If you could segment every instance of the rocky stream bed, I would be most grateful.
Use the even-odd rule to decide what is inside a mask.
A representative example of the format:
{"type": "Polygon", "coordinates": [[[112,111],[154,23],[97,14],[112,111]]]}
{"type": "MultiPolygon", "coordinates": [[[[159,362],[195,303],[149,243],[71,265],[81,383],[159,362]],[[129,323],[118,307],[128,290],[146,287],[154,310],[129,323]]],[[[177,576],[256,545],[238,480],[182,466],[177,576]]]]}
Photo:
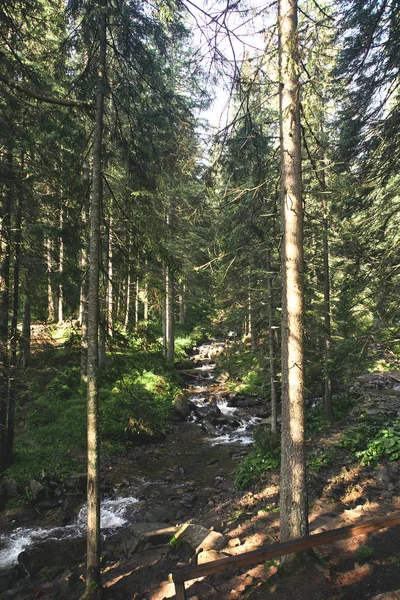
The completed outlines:
{"type": "MultiPolygon", "coordinates": [[[[278,509],[279,473],[270,471],[249,493],[235,491],[233,483],[235,466],[249,450],[251,428],[269,419],[268,407],[256,398],[245,398],[227,389],[228,373],[214,379],[214,362],[225,346],[221,342],[202,346],[193,358],[193,368],[185,371],[189,387],[176,401],[175,421],[166,439],[157,443],[139,447],[120,457],[102,457],[102,531],[102,574],[105,600],[160,600],[174,597],[174,588],[167,575],[181,566],[205,562],[255,549],[279,540],[279,516],[278,509]]],[[[1,517],[2,534],[0,538],[0,598],[19,600],[34,598],[77,600],[84,589],[85,556],[84,515],[85,474],[74,474],[64,482],[40,481],[31,483],[34,502],[26,511],[9,511],[1,517]]],[[[187,583],[187,597],[193,600],[212,598],[224,600],[274,598],[281,600],[324,599],[350,600],[369,598],[376,600],[400,598],[400,527],[370,536],[349,540],[319,549],[320,560],[312,563],[306,569],[288,577],[282,574],[276,562],[221,573],[208,579],[187,583]],[[356,552],[360,543],[374,546],[374,555],[362,558],[356,552]]],[[[335,464],[310,476],[310,522],[312,532],[328,530],[400,510],[399,466],[397,462],[385,463],[376,468],[361,468],[340,451],[335,464]]],[[[361,401],[348,419],[354,421],[365,410],[400,411],[400,395],[391,392],[390,383],[371,386],[371,379],[357,381],[361,401]]],[[[342,434],[338,427],[332,430],[323,429],[309,444],[327,451],[342,434]]]]}

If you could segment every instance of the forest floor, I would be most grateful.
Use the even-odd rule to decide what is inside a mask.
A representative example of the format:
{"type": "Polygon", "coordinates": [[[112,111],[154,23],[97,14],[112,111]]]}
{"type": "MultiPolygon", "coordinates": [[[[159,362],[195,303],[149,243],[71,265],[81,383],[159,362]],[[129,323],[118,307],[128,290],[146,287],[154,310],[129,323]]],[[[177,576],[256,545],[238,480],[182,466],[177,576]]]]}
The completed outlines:
{"type": "MultiPolygon", "coordinates": [[[[169,578],[169,573],[189,564],[243,553],[279,541],[279,471],[268,471],[247,493],[234,490],[234,474],[237,464],[249,449],[235,444],[210,445],[210,437],[198,425],[177,421],[163,443],[139,447],[120,457],[102,457],[102,486],[117,488],[128,497],[134,489],[139,501],[135,508],[135,521],[146,523],[155,530],[190,522],[223,534],[223,546],[203,552],[189,551],[185,544],[148,544],[141,550],[125,556],[114,556],[109,544],[104,552],[102,576],[105,600],[161,600],[174,597],[174,587],[169,578]]],[[[348,448],[360,433],[360,422],[366,414],[382,423],[398,416],[400,409],[400,392],[391,388],[400,378],[400,371],[360,376],[356,382],[357,399],[351,411],[340,424],[316,429],[308,440],[310,529],[313,534],[392,514],[400,510],[400,462],[383,460],[374,466],[362,466],[348,448]]],[[[315,600],[400,599],[400,526],[317,548],[315,558],[304,568],[293,573],[286,573],[275,560],[252,567],[231,570],[186,584],[186,598],[229,600],[244,599],[315,600]]],[[[0,594],[1,598],[24,600],[32,598],[79,598],[83,590],[84,562],[72,565],[65,563],[61,569],[43,571],[19,587],[0,594]]],[[[117,546],[124,538],[119,534],[117,546]]]]}

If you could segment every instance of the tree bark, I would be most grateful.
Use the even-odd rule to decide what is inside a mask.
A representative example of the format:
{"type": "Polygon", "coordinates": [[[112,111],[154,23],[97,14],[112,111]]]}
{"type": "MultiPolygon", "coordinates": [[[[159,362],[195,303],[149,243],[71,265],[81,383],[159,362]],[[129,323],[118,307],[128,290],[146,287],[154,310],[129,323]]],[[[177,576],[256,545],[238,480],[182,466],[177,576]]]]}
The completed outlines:
{"type": "Polygon", "coordinates": [[[31,334],[31,308],[29,295],[30,291],[29,286],[29,273],[27,269],[24,278],[24,292],[25,296],[23,310],[22,329],[22,333],[20,341],[21,363],[23,369],[25,369],[29,366],[30,358],[31,334]]]}
{"type": "Polygon", "coordinates": [[[59,324],[63,323],[63,290],[62,277],[64,265],[64,250],[63,233],[62,235],[63,227],[63,209],[62,204],[60,208],[59,223],[60,230],[59,243],[59,278],[60,278],[58,286],[58,322],[59,324]]]}
{"type": "Polygon", "coordinates": [[[20,198],[18,198],[17,205],[15,223],[14,258],[13,288],[12,303],[12,312],[10,334],[10,358],[9,381],[9,391],[7,417],[7,464],[11,464],[13,457],[14,442],[15,420],[16,386],[17,368],[17,352],[18,330],[19,296],[20,260],[21,253],[22,231],[21,227],[22,223],[22,211],[20,198]]]}
{"type": "Polygon", "coordinates": [[[46,238],[46,249],[47,271],[47,288],[48,310],[48,322],[54,323],[55,319],[55,310],[53,293],[52,288],[52,268],[53,270],[52,261],[52,253],[51,242],[50,238],[46,238]]]}
{"type": "Polygon", "coordinates": [[[332,422],[334,417],[333,413],[332,398],[332,381],[330,373],[330,365],[332,341],[331,324],[330,282],[329,253],[329,222],[328,209],[326,197],[327,188],[326,184],[325,163],[325,157],[322,155],[321,176],[322,206],[323,230],[322,228],[323,242],[323,271],[324,293],[324,327],[323,338],[324,360],[324,400],[325,416],[328,422],[332,422]]]}
{"type": "Polygon", "coordinates": [[[109,220],[108,231],[108,237],[107,260],[107,292],[106,296],[107,326],[107,332],[108,336],[112,337],[113,333],[113,260],[112,237],[112,216],[109,220]]]}
{"type": "Polygon", "coordinates": [[[277,430],[277,399],[275,357],[274,328],[274,313],[272,277],[270,252],[268,250],[267,255],[267,290],[268,298],[267,302],[268,310],[269,347],[270,386],[271,390],[271,431],[275,433],[277,430]]]}
{"type": "Polygon", "coordinates": [[[82,218],[83,226],[83,244],[81,252],[81,262],[80,260],[81,272],[80,303],[79,319],[81,327],[81,376],[86,381],[87,373],[88,329],[88,277],[87,268],[88,264],[87,255],[87,250],[86,227],[88,219],[87,210],[87,206],[83,210],[82,218]]]}
{"type": "Polygon", "coordinates": [[[301,176],[301,148],[299,98],[299,71],[297,5],[296,0],[279,0],[279,55],[280,77],[279,98],[280,104],[281,170],[281,215],[283,235],[282,252],[282,441],[280,507],[280,539],[283,541],[308,535],[307,495],[306,489],[304,416],[304,363],[303,340],[303,222],[301,176]]]}
{"type": "Polygon", "coordinates": [[[90,223],[89,272],[88,313],[88,361],[87,370],[88,456],[87,509],[87,558],[85,598],[97,598],[101,588],[100,565],[100,480],[99,416],[98,397],[99,393],[98,344],[99,314],[98,298],[99,294],[100,236],[102,189],[102,154],[105,84],[106,56],[106,0],[101,0],[99,8],[99,18],[98,31],[99,51],[93,150],[93,167],[90,223]]]}
{"type": "Polygon", "coordinates": [[[9,293],[10,281],[11,221],[12,199],[12,187],[11,183],[13,167],[12,155],[10,151],[6,157],[8,172],[8,179],[9,183],[4,188],[1,199],[0,248],[0,257],[1,261],[0,268],[0,473],[2,473],[8,465],[6,432],[7,430],[7,422],[9,370],[9,293]]]}

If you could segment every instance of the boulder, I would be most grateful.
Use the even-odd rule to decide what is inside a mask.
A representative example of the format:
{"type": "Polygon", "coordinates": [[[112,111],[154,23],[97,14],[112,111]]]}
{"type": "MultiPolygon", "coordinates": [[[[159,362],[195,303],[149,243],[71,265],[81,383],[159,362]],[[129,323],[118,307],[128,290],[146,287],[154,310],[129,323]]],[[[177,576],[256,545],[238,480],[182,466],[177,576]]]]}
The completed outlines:
{"type": "Polygon", "coordinates": [[[18,488],[17,483],[13,480],[11,479],[3,481],[3,486],[4,492],[5,494],[7,499],[9,499],[18,496],[18,488]]]}
{"type": "Polygon", "coordinates": [[[191,523],[184,523],[175,534],[175,539],[179,541],[179,545],[183,544],[190,547],[192,554],[196,554],[201,551],[218,550],[226,546],[227,538],[222,534],[215,531],[204,528],[203,526],[191,523]]]}
{"type": "Polygon", "coordinates": [[[64,489],[69,491],[73,490],[75,492],[82,493],[82,494],[86,493],[87,487],[87,473],[73,473],[64,480],[64,489]]]}
{"type": "Polygon", "coordinates": [[[29,490],[30,492],[32,497],[32,501],[35,503],[41,502],[41,501],[45,500],[47,494],[46,489],[41,483],[36,480],[32,479],[31,479],[29,483],[29,490]]]}
{"type": "Polygon", "coordinates": [[[82,560],[86,551],[86,538],[69,538],[64,540],[50,539],[35,543],[19,554],[18,559],[19,563],[26,571],[32,577],[38,574],[44,567],[61,566],[76,564],[82,560]]]}
{"type": "Polygon", "coordinates": [[[187,397],[183,392],[179,392],[175,397],[173,403],[173,408],[176,415],[182,420],[186,420],[189,415],[191,411],[191,407],[189,401],[187,397]]]}
{"type": "Polygon", "coordinates": [[[132,523],[122,531],[115,534],[107,538],[104,543],[105,552],[114,559],[128,559],[134,552],[139,552],[152,546],[156,546],[168,544],[176,532],[177,528],[164,523],[132,523]]]}

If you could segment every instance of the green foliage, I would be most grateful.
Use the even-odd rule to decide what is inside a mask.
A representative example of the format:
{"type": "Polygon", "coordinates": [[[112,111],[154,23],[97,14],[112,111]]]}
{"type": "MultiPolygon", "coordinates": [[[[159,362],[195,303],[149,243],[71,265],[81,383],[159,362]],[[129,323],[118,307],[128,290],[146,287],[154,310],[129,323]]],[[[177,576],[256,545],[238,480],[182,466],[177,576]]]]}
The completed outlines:
{"type": "MultiPolygon", "coordinates": [[[[32,477],[39,477],[43,471],[59,477],[84,466],[86,458],[86,388],[81,379],[79,367],[75,366],[79,361],[79,351],[69,348],[59,348],[44,351],[33,358],[28,397],[30,402],[24,406],[25,420],[24,430],[17,432],[15,443],[15,459],[8,472],[8,476],[22,483],[32,477]]],[[[168,420],[173,398],[179,389],[180,379],[176,372],[156,347],[151,351],[144,351],[134,345],[125,349],[124,354],[115,353],[108,357],[108,368],[101,376],[101,384],[99,393],[100,433],[103,453],[120,453],[131,443],[144,435],[152,437],[163,435],[168,427],[168,420]]]]}
{"type": "Polygon", "coordinates": [[[277,434],[273,434],[267,426],[261,426],[254,430],[253,436],[254,442],[254,448],[241,462],[238,466],[235,473],[235,489],[240,490],[247,489],[254,481],[257,477],[262,475],[267,471],[279,468],[280,462],[280,438],[277,434]]]}
{"type": "Polygon", "coordinates": [[[345,430],[342,435],[340,442],[336,445],[346,448],[352,455],[356,456],[358,452],[364,451],[372,439],[373,441],[381,426],[380,421],[376,419],[376,417],[369,415],[361,415],[358,421],[354,427],[345,430]]]}
{"type": "MultiPolygon", "coordinates": [[[[355,404],[359,397],[356,393],[348,392],[333,395],[332,403],[335,422],[339,423],[343,421],[355,404]]],[[[326,420],[324,406],[322,399],[321,402],[316,404],[306,411],[306,432],[307,436],[311,436],[312,434],[328,424],[326,420]]]]}
{"type": "Polygon", "coordinates": [[[360,462],[361,465],[375,465],[381,458],[386,457],[391,461],[400,459],[400,419],[398,419],[391,425],[378,430],[374,438],[369,441],[366,448],[357,452],[356,456],[361,459],[360,462]]]}
{"type": "Polygon", "coordinates": [[[308,458],[307,463],[307,467],[310,472],[318,473],[322,469],[328,467],[331,462],[333,457],[332,454],[326,451],[317,450],[311,454],[308,458]]]}
{"type": "Polygon", "coordinates": [[[237,522],[246,515],[246,511],[244,508],[240,508],[240,509],[235,510],[229,518],[228,521],[229,524],[232,524],[237,522]]]}
{"type": "Polygon", "coordinates": [[[219,357],[216,374],[227,372],[231,375],[228,385],[243,394],[254,395],[260,398],[268,398],[270,394],[270,386],[267,362],[265,356],[261,353],[252,353],[247,344],[240,342],[230,345],[224,353],[219,357]]]}
{"type": "Polygon", "coordinates": [[[358,547],[355,552],[358,558],[362,560],[365,560],[370,558],[374,555],[374,551],[373,547],[366,545],[363,544],[358,547]]]}

